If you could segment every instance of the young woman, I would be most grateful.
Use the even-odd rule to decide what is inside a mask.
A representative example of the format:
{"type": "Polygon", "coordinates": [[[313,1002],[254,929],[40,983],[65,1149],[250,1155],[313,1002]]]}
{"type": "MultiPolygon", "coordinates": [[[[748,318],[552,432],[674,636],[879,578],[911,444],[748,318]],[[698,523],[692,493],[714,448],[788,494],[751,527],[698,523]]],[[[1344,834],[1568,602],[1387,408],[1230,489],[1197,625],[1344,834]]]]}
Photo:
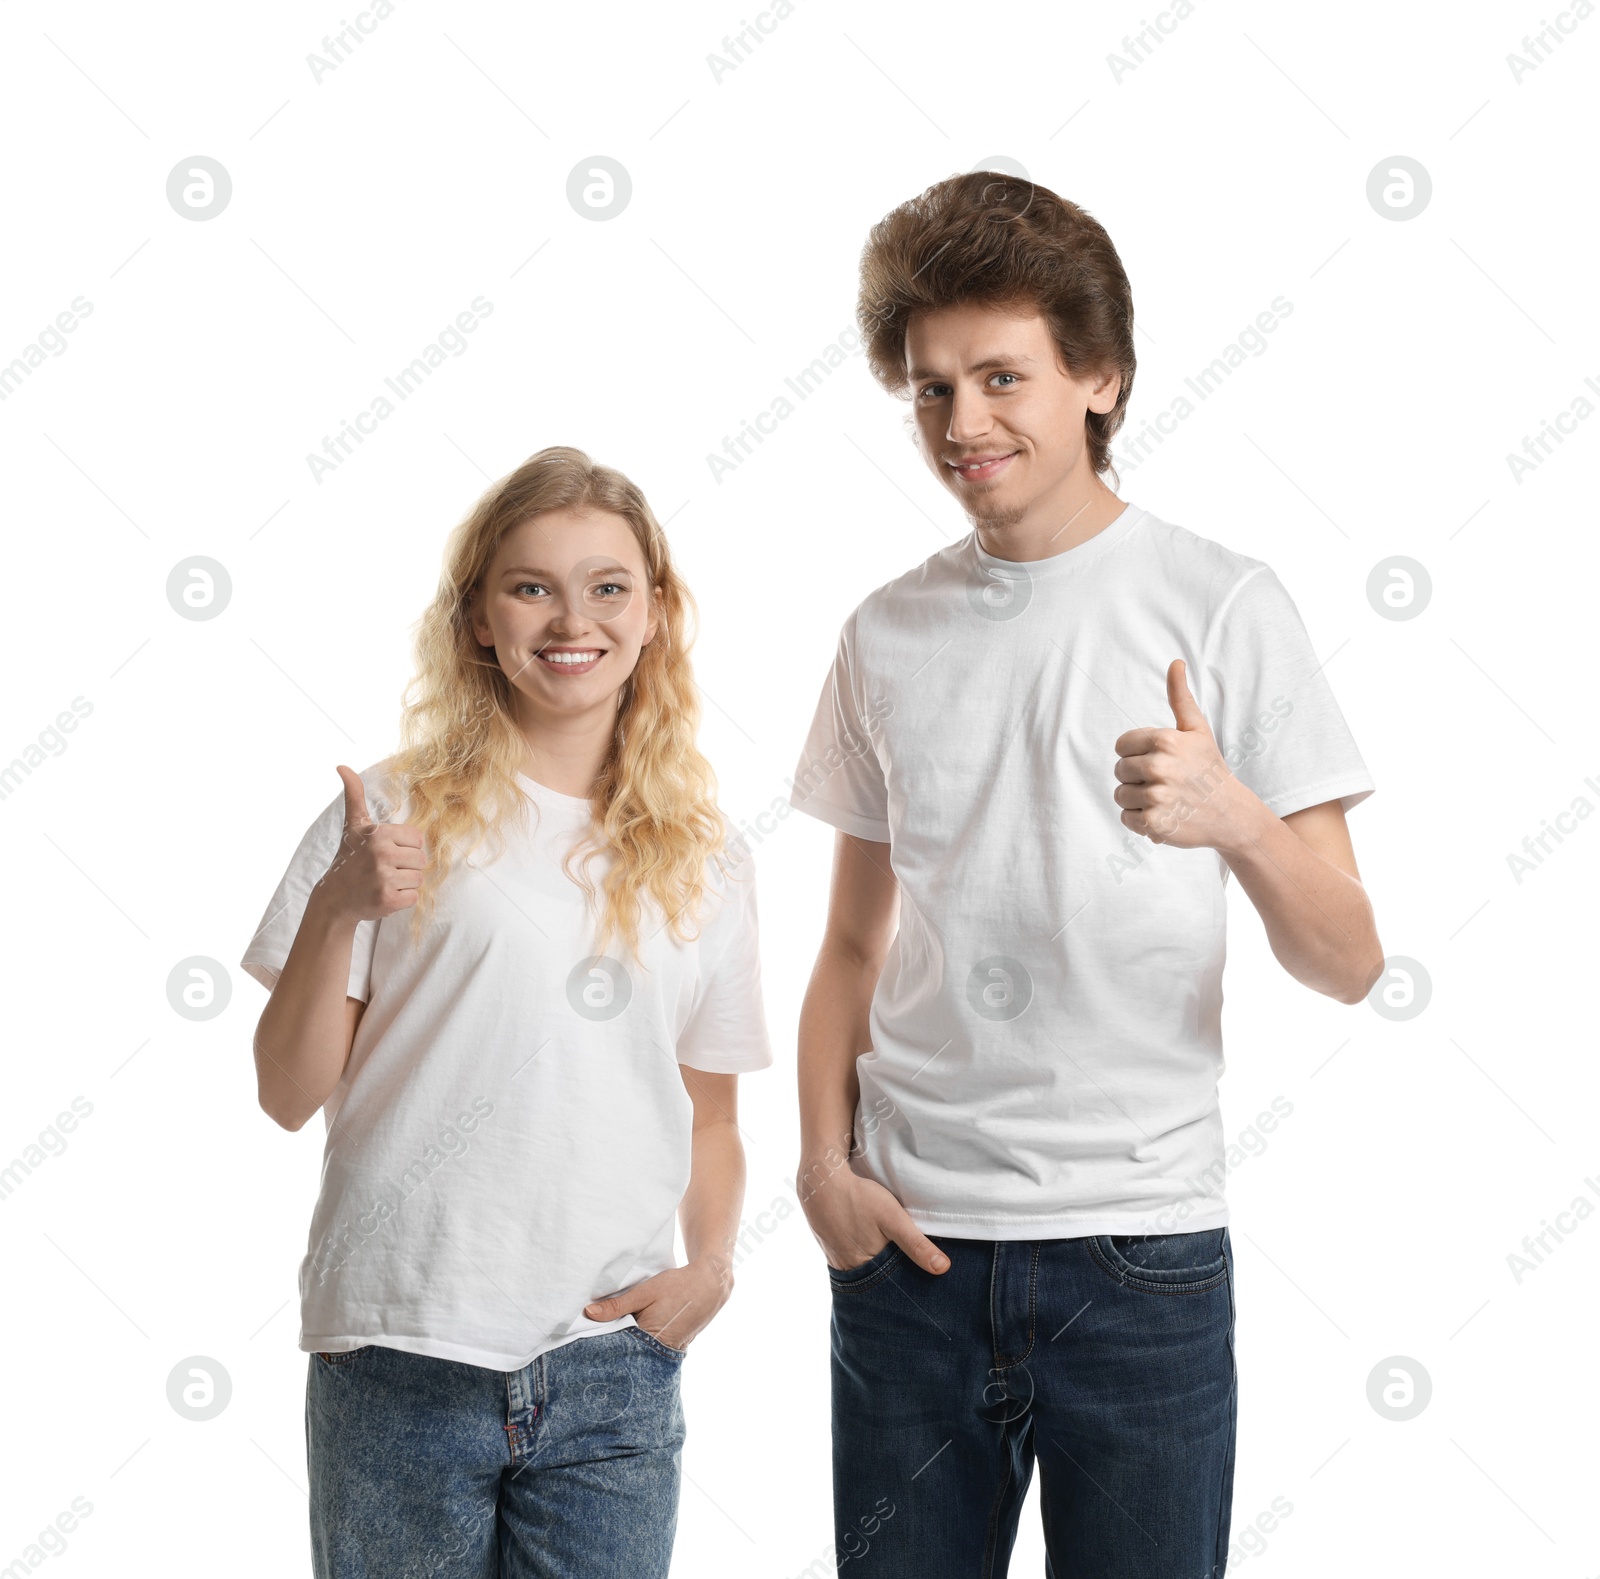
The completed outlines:
{"type": "Polygon", "coordinates": [[[648,504],[629,480],[571,448],[547,448],[493,487],[449,541],[439,592],[421,622],[399,753],[358,776],[341,765],[342,792],[307,830],[241,963],[271,991],[254,1039],[261,1107],[290,1131],[322,1109],[328,1126],[321,1187],[300,1279],[313,1559],[318,1576],[665,1577],[675,1529],[683,1423],[677,1382],[686,1347],[727,1299],[745,1173],[736,1120],[737,1073],[771,1064],[762,1009],[751,860],[728,845],[709,766],[696,748],[697,697],[688,656],[691,601],[648,504]],[[689,1259],[675,1266],[675,1214],[689,1259]]]}

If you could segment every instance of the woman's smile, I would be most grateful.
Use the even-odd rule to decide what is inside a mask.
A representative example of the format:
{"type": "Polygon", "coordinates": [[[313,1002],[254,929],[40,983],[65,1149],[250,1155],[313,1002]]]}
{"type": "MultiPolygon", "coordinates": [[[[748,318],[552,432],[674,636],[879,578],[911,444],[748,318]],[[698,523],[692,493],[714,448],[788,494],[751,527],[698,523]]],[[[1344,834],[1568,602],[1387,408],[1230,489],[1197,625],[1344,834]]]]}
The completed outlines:
{"type": "Polygon", "coordinates": [[[577,675],[592,672],[604,655],[604,649],[548,646],[536,652],[535,657],[548,668],[565,675],[577,675]]]}

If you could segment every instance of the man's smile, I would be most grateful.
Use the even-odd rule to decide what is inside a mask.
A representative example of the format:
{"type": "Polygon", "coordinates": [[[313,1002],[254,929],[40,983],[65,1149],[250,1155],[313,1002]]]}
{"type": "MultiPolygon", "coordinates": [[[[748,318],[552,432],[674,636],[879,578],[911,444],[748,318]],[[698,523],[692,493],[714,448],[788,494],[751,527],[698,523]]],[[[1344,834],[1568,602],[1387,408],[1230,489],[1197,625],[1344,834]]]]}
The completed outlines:
{"type": "Polygon", "coordinates": [[[951,460],[946,462],[962,481],[975,482],[989,481],[1000,475],[1019,451],[992,452],[959,460],[951,460]]]}

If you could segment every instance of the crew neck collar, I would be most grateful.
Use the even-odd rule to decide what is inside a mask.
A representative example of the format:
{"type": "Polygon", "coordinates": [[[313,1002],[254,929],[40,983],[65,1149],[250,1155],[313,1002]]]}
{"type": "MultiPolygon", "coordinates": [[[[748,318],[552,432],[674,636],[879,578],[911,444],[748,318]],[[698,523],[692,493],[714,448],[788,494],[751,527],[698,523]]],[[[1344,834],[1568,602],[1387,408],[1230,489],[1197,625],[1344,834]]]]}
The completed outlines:
{"type": "Polygon", "coordinates": [[[575,797],[557,791],[522,772],[516,774],[517,781],[533,795],[535,799],[544,800],[574,808],[582,808],[586,814],[592,809],[590,800],[585,797],[575,797]]]}
{"type": "Polygon", "coordinates": [[[983,549],[974,526],[967,539],[977,564],[985,573],[996,577],[1034,580],[1048,576],[1076,571],[1102,556],[1127,536],[1148,512],[1131,502],[1126,502],[1123,510],[1112,522],[1088,539],[1062,552],[1035,561],[1018,561],[999,558],[983,549]]]}

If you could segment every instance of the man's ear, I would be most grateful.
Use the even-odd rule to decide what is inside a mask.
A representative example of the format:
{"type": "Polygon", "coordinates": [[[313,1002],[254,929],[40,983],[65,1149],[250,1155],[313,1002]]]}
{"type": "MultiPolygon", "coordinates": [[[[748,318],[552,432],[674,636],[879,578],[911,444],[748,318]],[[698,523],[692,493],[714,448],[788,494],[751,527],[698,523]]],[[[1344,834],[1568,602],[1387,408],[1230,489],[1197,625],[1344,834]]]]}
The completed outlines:
{"type": "Polygon", "coordinates": [[[1088,400],[1088,410],[1104,415],[1114,409],[1121,389],[1121,373],[1113,370],[1100,375],[1088,400]]]}

